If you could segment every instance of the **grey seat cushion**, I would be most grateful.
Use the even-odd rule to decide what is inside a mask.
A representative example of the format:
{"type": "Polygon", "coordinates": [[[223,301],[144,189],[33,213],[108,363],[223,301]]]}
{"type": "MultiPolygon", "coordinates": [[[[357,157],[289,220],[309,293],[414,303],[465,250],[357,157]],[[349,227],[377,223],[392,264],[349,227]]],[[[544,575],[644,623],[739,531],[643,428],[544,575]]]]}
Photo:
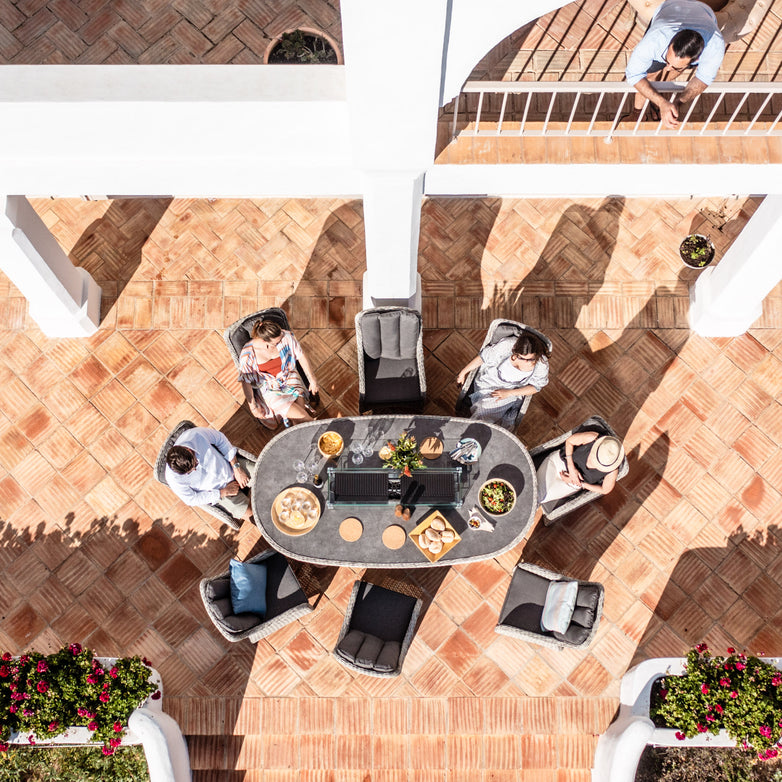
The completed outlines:
{"type": "Polygon", "coordinates": [[[371,359],[386,358],[390,359],[411,358],[415,356],[420,326],[419,318],[411,312],[393,311],[368,313],[362,317],[360,323],[364,351],[371,359]]]}
{"type": "Polygon", "coordinates": [[[374,402],[387,404],[397,402],[415,401],[421,398],[420,382],[415,358],[409,359],[394,359],[378,358],[365,360],[365,405],[374,402]]]}
{"type": "Polygon", "coordinates": [[[366,634],[373,635],[385,641],[402,641],[407,633],[416,602],[414,598],[365,582],[361,582],[349,623],[350,630],[358,630],[366,634]]]}
{"type": "Polygon", "coordinates": [[[228,630],[234,632],[241,632],[257,626],[263,621],[260,616],[252,613],[233,614],[230,593],[230,580],[227,575],[212,580],[206,587],[206,596],[212,606],[220,617],[218,621],[228,630]]]}

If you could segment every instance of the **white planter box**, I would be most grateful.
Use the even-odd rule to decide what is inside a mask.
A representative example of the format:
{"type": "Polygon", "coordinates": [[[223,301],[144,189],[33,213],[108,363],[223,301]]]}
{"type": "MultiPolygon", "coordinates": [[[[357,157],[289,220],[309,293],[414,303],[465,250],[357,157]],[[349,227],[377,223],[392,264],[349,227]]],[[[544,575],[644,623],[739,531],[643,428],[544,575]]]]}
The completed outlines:
{"type": "MultiPolygon", "coordinates": [[[[163,712],[162,707],[162,679],[156,669],[151,669],[150,679],[155,685],[161,696],[154,700],[150,697],[130,714],[127,731],[122,738],[122,745],[143,745],[151,782],[191,782],[192,778],[186,742],[175,720],[163,712]]],[[[29,739],[32,735],[36,747],[57,746],[103,746],[100,742],[91,741],[92,732],[85,727],[69,727],[64,733],[53,738],[39,739],[32,733],[13,732],[8,743],[18,745],[29,744],[29,739]]],[[[110,668],[117,658],[96,657],[104,668],[110,668]]]]}
{"type": "MultiPolygon", "coordinates": [[[[683,673],[686,660],[682,658],[656,658],[644,662],[629,670],[622,679],[620,690],[620,707],[618,717],[600,737],[596,750],[594,767],[592,771],[593,782],[634,782],[639,760],[646,746],[707,747],[733,747],[737,744],[722,730],[716,735],[707,733],[691,738],[680,740],[675,737],[677,730],[668,728],[656,728],[649,716],[651,691],[654,681],[666,675],[679,675],[683,673]]],[[[760,658],[764,661],[782,670],[782,658],[760,658]]]]}
{"type": "MultiPolygon", "coordinates": [[[[72,726],[56,737],[41,739],[31,732],[13,732],[7,743],[18,745],[29,744],[30,736],[35,740],[35,746],[102,746],[102,742],[96,742],[91,740],[93,732],[82,726],[72,726]]],[[[156,669],[152,669],[149,679],[161,693],[160,699],[152,700],[150,696],[136,711],[143,709],[155,712],[162,713],[162,680],[156,669]]],[[[122,739],[122,746],[143,744],[142,738],[135,734],[129,724],[122,739]]],[[[117,658],[95,657],[106,670],[112,667],[117,658]]]]}

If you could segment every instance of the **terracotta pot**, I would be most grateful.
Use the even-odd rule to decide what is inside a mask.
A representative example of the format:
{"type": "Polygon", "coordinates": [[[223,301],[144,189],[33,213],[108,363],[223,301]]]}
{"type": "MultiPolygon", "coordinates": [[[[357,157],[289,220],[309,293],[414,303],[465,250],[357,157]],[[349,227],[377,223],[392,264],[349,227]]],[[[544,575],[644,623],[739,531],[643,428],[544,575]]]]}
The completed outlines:
{"type": "Polygon", "coordinates": [[[344,64],[342,53],[336,40],[328,34],[320,30],[306,27],[296,27],[285,30],[278,35],[271,41],[264,54],[263,60],[264,64],[269,64],[269,58],[272,52],[279,43],[284,35],[297,31],[324,39],[335,51],[337,58],[337,64],[342,65],[344,64]]]}

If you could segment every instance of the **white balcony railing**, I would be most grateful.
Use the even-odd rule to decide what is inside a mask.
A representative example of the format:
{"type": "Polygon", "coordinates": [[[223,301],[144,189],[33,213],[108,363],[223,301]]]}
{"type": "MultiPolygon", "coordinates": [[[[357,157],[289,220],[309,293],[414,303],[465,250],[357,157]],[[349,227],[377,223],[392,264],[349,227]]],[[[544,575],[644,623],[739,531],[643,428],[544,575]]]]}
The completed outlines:
{"type": "MultiPolygon", "coordinates": [[[[466,83],[455,102],[452,130],[454,136],[543,136],[547,137],[590,136],[603,137],[608,144],[614,136],[652,137],[657,136],[782,136],[782,83],[756,82],[733,82],[713,83],[706,91],[681,109],[678,129],[665,129],[660,122],[642,121],[620,121],[632,108],[636,90],[625,82],[506,82],[472,81],[466,83]]],[[[655,89],[671,99],[685,88],[685,84],[669,82],[654,82],[655,89]]]]}

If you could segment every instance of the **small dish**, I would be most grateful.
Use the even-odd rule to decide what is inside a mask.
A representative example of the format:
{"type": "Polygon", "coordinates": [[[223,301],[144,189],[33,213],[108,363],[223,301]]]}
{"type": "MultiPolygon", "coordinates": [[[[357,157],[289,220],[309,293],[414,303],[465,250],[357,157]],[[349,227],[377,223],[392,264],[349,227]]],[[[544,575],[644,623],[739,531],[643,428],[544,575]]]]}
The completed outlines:
{"type": "Polygon", "coordinates": [[[472,450],[469,455],[452,457],[456,461],[462,464],[473,464],[477,462],[481,456],[482,450],[480,443],[475,438],[465,437],[458,441],[457,448],[453,451],[458,451],[459,449],[472,446],[472,450]]]}
{"type": "Polygon", "coordinates": [[[329,458],[336,458],[341,454],[344,448],[344,441],[341,435],[337,432],[329,430],[320,435],[317,445],[318,449],[322,456],[329,458]]]}

